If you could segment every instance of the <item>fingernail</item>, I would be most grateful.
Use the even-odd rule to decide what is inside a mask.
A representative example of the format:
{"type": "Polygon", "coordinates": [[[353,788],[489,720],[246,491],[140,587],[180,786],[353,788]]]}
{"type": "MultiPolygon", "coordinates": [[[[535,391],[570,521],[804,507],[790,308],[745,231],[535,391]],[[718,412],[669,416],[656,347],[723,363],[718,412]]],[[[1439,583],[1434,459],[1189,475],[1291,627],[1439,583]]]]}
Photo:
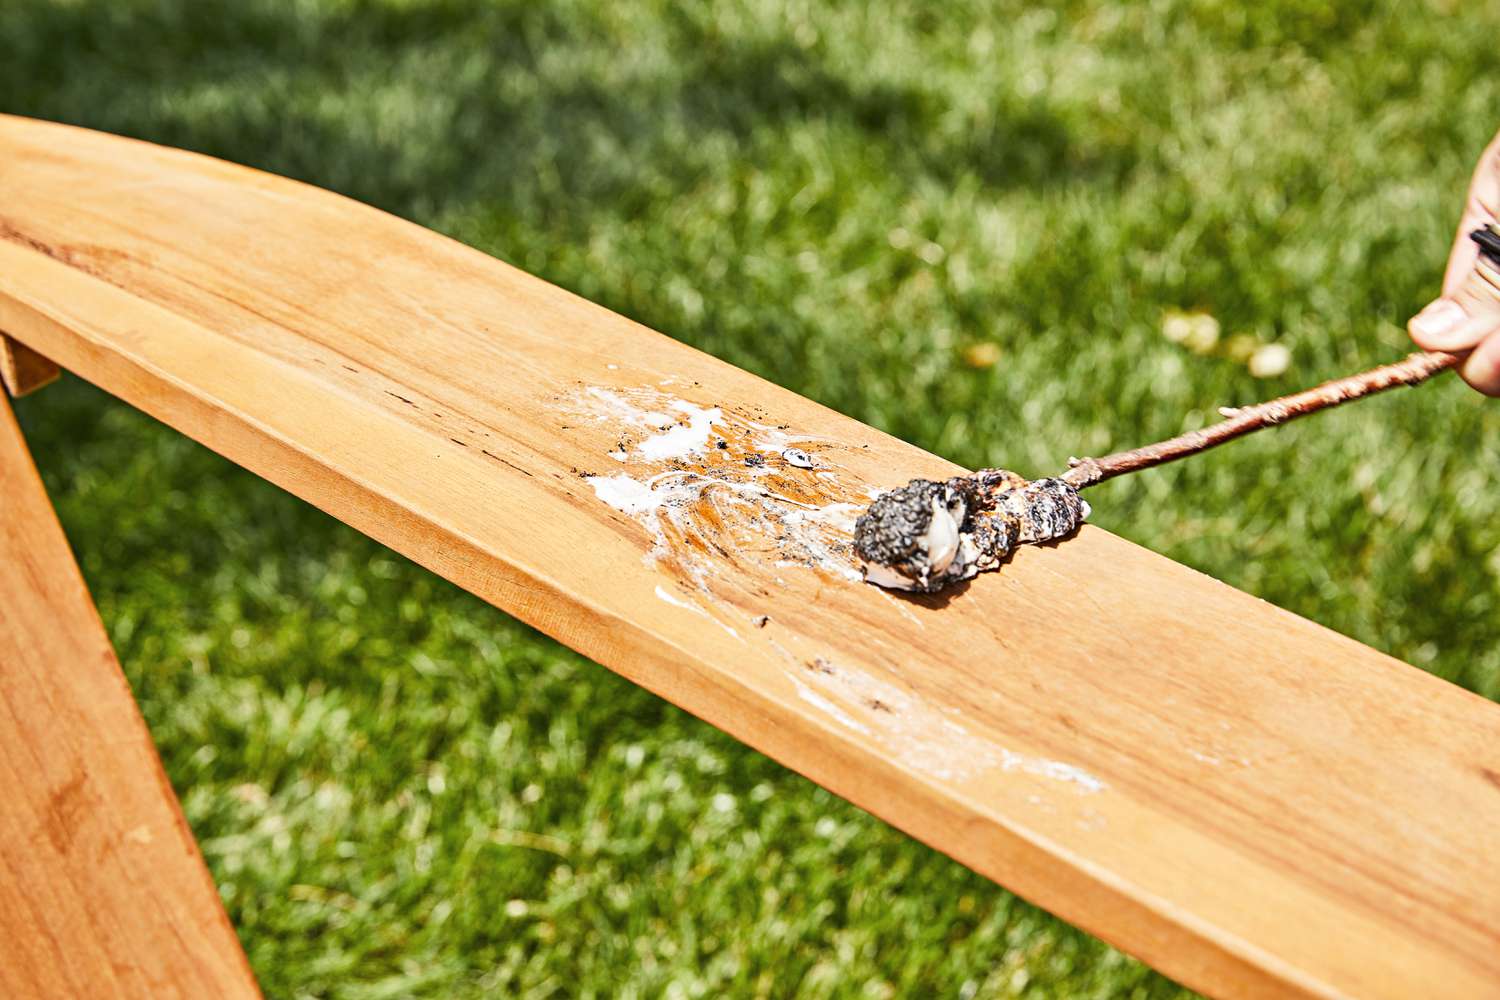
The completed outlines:
{"type": "Polygon", "coordinates": [[[1435,300],[1409,321],[1409,331],[1417,337],[1431,339],[1440,338],[1456,330],[1468,318],[1463,309],[1454,301],[1445,298],[1435,300]]]}

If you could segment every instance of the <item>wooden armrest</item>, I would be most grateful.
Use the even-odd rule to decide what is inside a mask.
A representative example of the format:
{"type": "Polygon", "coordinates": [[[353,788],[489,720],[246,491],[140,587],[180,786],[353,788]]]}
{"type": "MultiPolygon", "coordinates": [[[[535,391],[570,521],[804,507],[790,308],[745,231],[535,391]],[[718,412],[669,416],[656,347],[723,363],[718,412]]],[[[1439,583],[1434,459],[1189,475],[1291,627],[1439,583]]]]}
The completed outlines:
{"type": "Polygon", "coordinates": [[[664,337],[474,250],[341,196],[210,158],[62,126],[6,116],[0,131],[0,331],[1028,898],[1196,988],[1220,995],[1492,996],[1500,973],[1500,707],[1093,527],[1057,547],[1024,549],[1010,565],[943,599],[903,600],[851,579],[846,517],[882,486],[955,472],[953,465],[664,337]]]}

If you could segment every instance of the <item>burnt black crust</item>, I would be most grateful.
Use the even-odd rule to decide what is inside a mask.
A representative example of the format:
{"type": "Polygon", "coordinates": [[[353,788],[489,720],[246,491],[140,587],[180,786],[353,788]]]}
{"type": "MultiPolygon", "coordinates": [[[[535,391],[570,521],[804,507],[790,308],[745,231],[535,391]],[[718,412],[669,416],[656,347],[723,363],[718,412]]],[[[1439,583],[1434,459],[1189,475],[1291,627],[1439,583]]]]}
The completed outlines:
{"type": "Polygon", "coordinates": [[[882,494],[855,523],[854,550],[866,563],[885,567],[902,577],[913,591],[932,592],[982,571],[996,568],[1019,543],[1049,541],[1073,533],[1088,515],[1087,507],[1073,487],[1055,477],[1029,482],[1006,470],[983,470],[966,477],[958,477],[942,482],[914,478],[904,487],[882,494]],[[959,555],[939,574],[933,574],[923,542],[931,522],[934,502],[942,503],[958,523],[962,542],[959,555]]]}
{"type": "Polygon", "coordinates": [[[1058,478],[1045,478],[1026,484],[1023,488],[999,495],[996,499],[999,508],[1017,517],[1020,523],[1019,541],[1023,543],[1044,542],[1062,538],[1075,532],[1085,520],[1087,510],[1076,489],[1058,478]]]}
{"type": "Polygon", "coordinates": [[[919,551],[919,540],[926,532],[931,522],[933,502],[945,495],[944,484],[920,478],[912,480],[904,487],[881,494],[855,522],[854,544],[857,554],[868,563],[896,567],[909,561],[919,551]]]}

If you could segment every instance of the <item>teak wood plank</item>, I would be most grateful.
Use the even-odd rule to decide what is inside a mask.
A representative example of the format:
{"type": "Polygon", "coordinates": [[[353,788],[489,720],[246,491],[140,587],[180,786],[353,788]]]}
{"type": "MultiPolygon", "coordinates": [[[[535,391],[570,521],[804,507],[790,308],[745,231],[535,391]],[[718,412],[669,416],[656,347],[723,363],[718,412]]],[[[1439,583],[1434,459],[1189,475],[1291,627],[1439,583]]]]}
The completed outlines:
{"type": "Polygon", "coordinates": [[[136,997],[147,998],[258,998],[259,991],[166,776],[4,396],[0,395],[0,712],[0,962],[0,996],[20,998],[136,997]]]}
{"type": "Polygon", "coordinates": [[[847,515],[876,488],[953,471],[953,465],[704,355],[458,243],[331,193],[201,156],[53,124],[4,117],[0,130],[0,327],[71,370],[1014,890],[1197,988],[1225,996],[1483,996],[1500,992],[1500,707],[1093,527],[1059,546],[1030,550],[946,600],[904,601],[848,579],[847,515]]]}

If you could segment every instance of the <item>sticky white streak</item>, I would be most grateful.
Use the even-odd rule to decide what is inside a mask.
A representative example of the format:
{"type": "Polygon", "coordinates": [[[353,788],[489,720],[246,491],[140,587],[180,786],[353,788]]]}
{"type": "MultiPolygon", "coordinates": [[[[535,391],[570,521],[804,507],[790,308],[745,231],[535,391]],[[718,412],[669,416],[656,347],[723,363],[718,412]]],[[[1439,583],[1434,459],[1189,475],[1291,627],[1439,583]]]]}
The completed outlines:
{"type": "MultiPolygon", "coordinates": [[[[718,408],[701,408],[685,401],[677,400],[672,403],[673,408],[687,416],[686,422],[674,425],[664,432],[646,439],[637,446],[636,450],[644,459],[660,461],[685,458],[703,451],[707,448],[713,424],[722,419],[722,410],[718,408]]],[[[663,417],[663,422],[670,422],[670,418],[663,417]]],[[[648,419],[659,414],[648,414],[648,419]]]]}
{"type": "Polygon", "coordinates": [[[658,584],[655,588],[655,595],[661,600],[674,606],[688,610],[696,614],[708,617],[708,612],[691,601],[685,601],[677,598],[658,584]]]}
{"type": "Polygon", "coordinates": [[[1002,770],[1010,771],[1017,770],[1060,781],[1074,783],[1080,786],[1083,791],[1090,793],[1100,792],[1107,787],[1105,783],[1082,768],[1062,762],[1038,757],[1028,757],[1000,748],[1002,770]]]}
{"type": "Polygon", "coordinates": [[[800,698],[831,717],[836,721],[850,729],[865,734],[870,734],[870,729],[854,719],[831,701],[814,691],[793,675],[792,679],[800,698]]]}
{"type": "Polygon", "coordinates": [[[1078,791],[1091,794],[1103,791],[1108,785],[1082,768],[1064,762],[1020,754],[973,735],[964,725],[947,718],[902,688],[845,666],[831,665],[829,671],[810,674],[811,681],[831,697],[859,704],[875,735],[910,767],[943,780],[965,780],[988,770],[1018,771],[1077,786],[1078,791]]]}
{"type": "Polygon", "coordinates": [[[653,389],[613,389],[588,386],[576,399],[594,419],[612,421],[624,429],[658,431],[632,447],[628,443],[606,454],[621,464],[653,463],[657,467],[644,478],[637,474],[586,477],[599,499],[635,519],[647,530],[653,545],[646,558],[653,563],[669,555],[678,558],[697,587],[708,594],[707,579],[717,573],[714,561],[680,546],[678,536],[711,534],[699,516],[704,501],[714,507],[724,523],[755,523],[766,537],[754,539],[781,552],[783,564],[813,568],[855,583],[863,578],[844,550],[861,506],[845,502],[816,506],[767,489],[757,481],[773,471],[768,465],[746,467],[724,461],[712,446],[716,427],[750,437],[757,448],[778,454],[792,441],[804,444],[823,439],[796,436],[715,407],[701,406],[653,389]],[[678,461],[707,452],[698,469],[661,468],[661,463],[678,461]]]}
{"type": "Polygon", "coordinates": [[[587,478],[597,497],[613,508],[627,514],[637,514],[656,510],[664,501],[664,496],[652,490],[650,482],[640,482],[627,475],[605,476],[592,476],[587,478]]]}

